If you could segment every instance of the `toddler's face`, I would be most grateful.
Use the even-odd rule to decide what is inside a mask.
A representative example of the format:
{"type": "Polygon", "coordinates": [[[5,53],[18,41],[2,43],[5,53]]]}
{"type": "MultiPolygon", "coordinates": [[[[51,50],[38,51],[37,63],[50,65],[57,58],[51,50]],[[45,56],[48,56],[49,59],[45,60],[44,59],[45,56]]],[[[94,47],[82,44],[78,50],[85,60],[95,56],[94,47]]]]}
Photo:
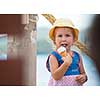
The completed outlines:
{"type": "Polygon", "coordinates": [[[73,29],[69,28],[66,28],[62,27],[60,28],[55,28],[54,35],[55,39],[54,42],[57,48],[60,48],[58,47],[62,46],[66,47],[67,50],[69,50],[74,41],[73,31],[74,33],[73,29]]]}

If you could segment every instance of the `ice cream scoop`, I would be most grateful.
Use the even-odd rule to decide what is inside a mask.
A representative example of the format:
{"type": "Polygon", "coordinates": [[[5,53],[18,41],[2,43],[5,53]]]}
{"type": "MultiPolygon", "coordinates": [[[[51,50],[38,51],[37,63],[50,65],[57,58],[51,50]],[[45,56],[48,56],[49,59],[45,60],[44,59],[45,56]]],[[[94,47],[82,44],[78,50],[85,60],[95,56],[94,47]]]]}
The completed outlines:
{"type": "Polygon", "coordinates": [[[66,48],[62,46],[58,48],[57,51],[62,57],[66,57],[67,54],[66,49],[66,48]]]}

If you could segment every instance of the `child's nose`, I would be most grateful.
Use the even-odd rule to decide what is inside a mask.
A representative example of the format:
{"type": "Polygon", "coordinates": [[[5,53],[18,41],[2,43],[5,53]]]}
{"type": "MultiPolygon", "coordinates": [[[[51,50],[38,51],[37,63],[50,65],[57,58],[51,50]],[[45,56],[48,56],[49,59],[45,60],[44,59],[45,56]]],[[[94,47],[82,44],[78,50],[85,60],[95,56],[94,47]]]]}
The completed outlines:
{"type": "Polygon", "coordinates": [[[62,39],[62,41],[66,41],[66,36],[63,36],[62,39]]]}

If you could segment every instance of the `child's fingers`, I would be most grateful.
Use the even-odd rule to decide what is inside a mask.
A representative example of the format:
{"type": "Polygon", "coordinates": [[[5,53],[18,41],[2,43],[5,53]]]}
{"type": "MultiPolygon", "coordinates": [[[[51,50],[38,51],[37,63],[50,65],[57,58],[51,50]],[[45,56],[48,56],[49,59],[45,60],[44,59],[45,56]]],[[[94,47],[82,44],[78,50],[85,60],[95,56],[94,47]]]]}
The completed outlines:
{"type": "Polygon", "coordinates": [[[75,81],[79,80],[79,76],[76,76],[75,80],[77,80],[75,81]]]}
{"type": "Polygon", "coordinates": [[[65,56],[67,57],[62,57],[62,59],[64,62],[64,64],[65,62],[68,67],[72,62],[72,57],[69,55],[65,56]]]}
{"type": "Polygon", "coordinates": [[[60,58],[64,61],[65,59],[65,57],[60,58]]]}
{"type": "Polygon", "coordinates": [[[84,79],[85,80],[83,75],[78,75],[80,76],[76,76],[76,81],[81,82],[79,83],[84,83],[84,79]]]}
{"type": "Polygon", "coordinates": [[[80,75],[75,77],[77,78],[76,79],[77,81],[82,79],[82,76],[80,75]]]}

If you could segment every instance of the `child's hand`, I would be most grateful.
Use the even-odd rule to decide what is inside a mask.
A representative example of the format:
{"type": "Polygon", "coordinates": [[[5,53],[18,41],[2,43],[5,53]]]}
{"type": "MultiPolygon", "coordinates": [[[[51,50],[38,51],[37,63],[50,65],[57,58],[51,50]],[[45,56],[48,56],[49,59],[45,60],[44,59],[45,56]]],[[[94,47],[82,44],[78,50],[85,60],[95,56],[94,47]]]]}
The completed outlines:
{"type": "Polygon", "coordinates": [[[68,67],[72,62],[72,58],[68,53],[66,57],[62,57],[62,60],[64,61],[64,65],[65,63],[68,67]]]}
{"type": "Polygon", "coordinates": [[[81,84],[85,83],[87,79],[86,75],[85,74],[81,74],[81,75],[76,76],[76,81],[80,83],[81,84]]]}

